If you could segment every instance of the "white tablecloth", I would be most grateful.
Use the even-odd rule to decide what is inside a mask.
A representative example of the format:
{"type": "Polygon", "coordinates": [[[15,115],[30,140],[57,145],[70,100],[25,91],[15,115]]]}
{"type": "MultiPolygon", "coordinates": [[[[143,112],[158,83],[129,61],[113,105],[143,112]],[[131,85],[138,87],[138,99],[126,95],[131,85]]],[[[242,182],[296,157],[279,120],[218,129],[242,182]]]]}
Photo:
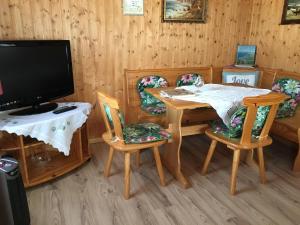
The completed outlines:
{"type": "Polygon", "coordinates": [[[69,102],[67,103],[58,103],[59,107],[67,105],[75,105],[78,107],[76,109],[59,114],[55,114],[51,112],[43,113],[34,115],[22,116],[13,116],[8,114],[13,110],[0,112],[0,130],[19,135],[29,136],[37,139],[51,145],[59,151],[64,153],[64,155],[68,156],[70,152],[70,147],[73,135],[73,133],[85,123],[91,110],[91,104],[87,103],[73,102],[69,102]]]}
{"type": "Polygon", "coordinates": [[[231,115],[235,112],[242,102],[243,98],[256,96],[263,95],[270,93],[271,91],[267,89],[261,89],[245,87],[231,86],[216,84],[206,84],[199,88],[192,86],[184,86],[179,88],[191,91],[196,94],[192,96],[175,96],[172,98],[177,99],[191,101],[202,103],[207,103],[216,110],[217,113],[226,125],[229,125],[231,115]]]}

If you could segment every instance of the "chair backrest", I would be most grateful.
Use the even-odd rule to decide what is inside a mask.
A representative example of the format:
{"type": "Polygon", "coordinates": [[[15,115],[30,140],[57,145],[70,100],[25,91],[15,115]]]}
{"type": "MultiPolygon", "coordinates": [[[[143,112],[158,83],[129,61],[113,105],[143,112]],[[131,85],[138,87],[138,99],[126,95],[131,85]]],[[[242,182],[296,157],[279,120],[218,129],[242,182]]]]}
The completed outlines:
{"type": "Polygon", "coordinates": [[[243,126],[243,130],[242,135],[240,141],[241,144],[245,144],[246,145],[251,143],[252,135],[252,129],[256,118],[258,107],[267,106],[270,108],[266,119],[263,127],[258,138],[260,139],[258,140],[264,140],[268,137],[270,129],[274,120],[279,104],[283,102],[286,98],[288,98],[286,95],[277,93],[269,93],[271,94],[252,97],[248,97],[244,98],[243,103],[243,105],[247,107],[247,111],[245,119],[243,126]]]}
{"type": "Polygon", "coordinates": [[[97,92],[97,96],[101,111],[104,121],[106,129],[111,139],[114,137],[116,137],[120,139],[120,141],[123,141],[123,135],[122,122],[120,116],[120,110],[118,102],[116,99],[101,92],[97,92]]]}

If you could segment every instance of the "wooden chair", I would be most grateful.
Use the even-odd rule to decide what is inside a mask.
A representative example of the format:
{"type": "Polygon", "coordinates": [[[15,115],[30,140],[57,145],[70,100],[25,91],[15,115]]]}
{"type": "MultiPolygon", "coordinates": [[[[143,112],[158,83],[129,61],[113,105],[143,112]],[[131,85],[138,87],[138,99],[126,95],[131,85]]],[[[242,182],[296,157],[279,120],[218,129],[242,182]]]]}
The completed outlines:
{"type": "Polygon", "coordinates": [[[124,179],[125,183],[124,195],[125,199],[129,199],[130,195],[130,159],[132,153],[138,153],[140,149],[152,148],[154,155],[158,172],[160,179],[160,184],[165,187],[165,179],[159,151],[158,147],[164,144],[170,136],[166,131],[165,134],[164,140],[149,142],[138,144],[128,144],[124,138],[123,131],[124,133],[124,124],[122,124],[122,120],[119,109],[119,105],[117,100],[98,91],[97,95],[105,125],[107,130],[102,136],[104,141],[110,146],[108,159],[105,166],[104,175],[107,178],[110,174],[110,170],[113,157],[115,150],[119,151],[124,153],[125,157],[125,175],[124,179]]]}
{"type": "Polygon", "coordinates": [[[261,183],[265,183],[266,181],[264,161],[263,151],[263,147],[270,145],[272,141],[271,137],[269,136],[269,132],[277,111],[279,104],[285,100],[287,96],[280,94],[271,93],[267,95],[263,95],[255,97],[248,97],[244,98],[243,103],[247,110],[246,115],[243,126],[241,138],[229,138],[211,129],[206,130],[206,135],[212,139],[212,141],[206,158],[202,170],[202,174],[205,175],[207,171],[208,166],[210,162],[218,142],[226,144],[229,149],[233,150],[234,153],[233,158],[230,193],[234,196],[236,189],[236,180],[238,168],[240,160],[240,156],[241,150],[248,150],[251,156],[253,157],[253,150],[257,148],[260,179],[261,183]],[[264,124],[260,134],[257,138],[252,136],[252,130],[254,123],[256,119],[257,111],[259,106],[270,106],[270,110],[267,116],[264,124]]]}

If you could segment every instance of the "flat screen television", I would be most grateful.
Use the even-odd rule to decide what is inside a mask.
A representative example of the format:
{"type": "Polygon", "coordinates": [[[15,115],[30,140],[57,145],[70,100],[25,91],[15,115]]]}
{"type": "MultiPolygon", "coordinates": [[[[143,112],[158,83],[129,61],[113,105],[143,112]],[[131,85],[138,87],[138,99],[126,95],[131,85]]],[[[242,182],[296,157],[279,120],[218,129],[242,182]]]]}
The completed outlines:
{"type": "Polygon", "coordinates": [[[18,108],[27,106],[31,106],[30,108],[15,112],[15,115],[35,114],[54,110],[58,105],[54,103],[42,104],[51,100],[66,96],[74,93],[74,88],[71,57],[70,44],[69,40],[31,40],[29,41],[0,41],[0,111],[18,108]]]}

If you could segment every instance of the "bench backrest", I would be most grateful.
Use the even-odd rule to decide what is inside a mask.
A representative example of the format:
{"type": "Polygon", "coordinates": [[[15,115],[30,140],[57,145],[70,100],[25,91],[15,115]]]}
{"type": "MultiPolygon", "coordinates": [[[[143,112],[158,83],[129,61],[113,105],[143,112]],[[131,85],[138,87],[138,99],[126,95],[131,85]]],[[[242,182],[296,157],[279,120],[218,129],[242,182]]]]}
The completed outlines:
{"type": "Polygon", "coordinates": [[[296,80],[300,80],[300,73],[286,71],[284,70],[264,68],[262,68],[262,76],[260,79],[260,86],[261,88],[272,89],[272,86],[274,82],[280,79],[285,78],[291,78],[296,80]]]}
{"type": "Polygon", "coordinates": [[[125,115],[128,123],[140,121],[144,121],[155,122],[163,124],[165,119],[165,115],[159,116],[153,116],[141,110],[140,103],[140,97],[136,89],[137,81],[143,77],[151,75],[158,75],[164,77],[168,82],[168,86],[176,86],[176,81],[179,76],[184,74],[195,73],[202,75],[203,79],[204,79],[205,83],[213,83],[213,67],[191,67],[189,68],[176,68],[154,69],[132,70],[125,70],[125,80],[124,89],[125,93],[124,98],[125,115]]]}
{"type": "MultiPolygon", "coordinates": [[[[131,123],[140,121],[144,121],[155,122],[160,124],[164,124],[165,120],[165,114],[158,116],[154,116],[147,113],[142,110],[140,106],[140,98],[136,88],[137,81],[143,77],[151,75],[159,75],[165,78],[168,82],[169,86],[175,86],[177,78],[181,75],[191,73],[197,73],[202,75],[205,83],[222,83],[222,67],[191,67],[189,68],[175,68],[153,69],[125,70],[123,106],[127,121],[127,122],[131,123]]],[[[259,87],[268,89],[272,89],[272,84],[277,80],[285,77],[289,77],[295,79],[300,80],[300,73],[289,72],[284,70],[264,68],[260,68],[261,72],[259,83],[259,87]]]]}

